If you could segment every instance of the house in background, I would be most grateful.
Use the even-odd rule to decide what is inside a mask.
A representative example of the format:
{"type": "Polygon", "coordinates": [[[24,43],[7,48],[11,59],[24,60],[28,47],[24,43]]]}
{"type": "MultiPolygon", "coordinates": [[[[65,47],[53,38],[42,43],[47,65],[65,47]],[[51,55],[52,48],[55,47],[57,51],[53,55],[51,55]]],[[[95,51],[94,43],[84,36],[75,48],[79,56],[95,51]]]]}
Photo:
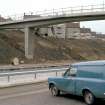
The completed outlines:
{"type": "Polygon", "coordinates": [[[84,28],[80,28],[81,38],[82,39],[94,39],[95,37],[95,35],[94,37],[90,28],[88,28],[82,27],[84,28]]]}
{"type": "Polygon", "coordinates": [[[79,38],[80,36],[80,24],[81,23],[77,22],[72,23],[74,22],[70,23],[65,23],[66,29],[64,30],[66,30],[65,34],[65,38],[79,38]]]}
{"type": "MultiPolygon", "coordinates": [[[[50,37],[61,38],[68,39],[72,38],[77,39],[97,39],[101,38],[99,39],[105,38],[104,35],[105,34],[97,34],[96,32],[92,32],[90,28],[84,28],[86,27],[80,28],[80,22],[70,22],[66,23],[53,25],[42,27],[36,27],[35,30],[35,35],[46,37],[50,37]]],[[[29,14],[26,14],[24,13],[23,19],[38,18],[42,17],[39,15],[33,15],[33,13],[29,14]]],[[[1,16],[0,17],[0,22],[4,22],[12,20],[13,19],[9,18],[6,19],[1,16]]],[[[22,30],[23,32],[25,31],[23,30],[22,30]]]]}
{"type": "Polygon", "coordinates": [[[79,37],[80,35],[80,23],[65,23],[63,24],[52,25],[45,28],[40,28],[40,33],[41,35],[45,35],[45,37],[47,33],[47,36],[58,38],[70,38],[79,37]]]}

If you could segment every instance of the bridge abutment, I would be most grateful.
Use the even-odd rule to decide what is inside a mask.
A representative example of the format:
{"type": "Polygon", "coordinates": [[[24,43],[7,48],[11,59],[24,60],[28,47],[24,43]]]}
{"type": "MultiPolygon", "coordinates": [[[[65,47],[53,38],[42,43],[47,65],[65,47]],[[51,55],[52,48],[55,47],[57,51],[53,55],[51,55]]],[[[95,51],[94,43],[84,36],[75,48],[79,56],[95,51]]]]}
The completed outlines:
{"type": "Polygon", "coordinates": [[[26,27],[25,28],[25,55],[27,59],[33,59],[34,55],[34,28],[26,27]]]}

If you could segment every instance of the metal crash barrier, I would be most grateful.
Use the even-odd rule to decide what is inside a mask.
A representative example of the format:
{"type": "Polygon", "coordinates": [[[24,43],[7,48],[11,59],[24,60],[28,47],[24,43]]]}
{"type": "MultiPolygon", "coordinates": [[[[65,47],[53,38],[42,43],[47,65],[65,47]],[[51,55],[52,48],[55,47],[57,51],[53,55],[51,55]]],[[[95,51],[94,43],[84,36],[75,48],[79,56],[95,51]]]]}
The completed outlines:
{"type": "Polygon", "coordinates": [[[49,70],[44,69],[42,70],[31,70],[23,71],[25,70],[19,71],[9,71],[11,72],[7,71],[9,72],[4,72],[0,73],[0,83],[4,83],[15,82],[23,81],[23,82],[31,80],[41,80],[49,78],[47,77],[56,76],[61,76],[63,72],[64,74],[65,70],[69,67],[64,67],[62,68],[48,68],[50,69],[46,68],[49,70]]]}

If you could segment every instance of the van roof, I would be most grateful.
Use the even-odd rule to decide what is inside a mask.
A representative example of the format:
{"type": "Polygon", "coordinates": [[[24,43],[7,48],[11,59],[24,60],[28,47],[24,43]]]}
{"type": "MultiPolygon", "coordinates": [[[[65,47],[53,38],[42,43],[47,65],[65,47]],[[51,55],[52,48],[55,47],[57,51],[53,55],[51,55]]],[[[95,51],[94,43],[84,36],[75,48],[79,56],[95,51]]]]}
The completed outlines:
{"type": "Polygon", "coordinates": [[[105,65],[105,60],[96,60],[98,61],[93,61],[81,62],[72,64],[72,66],[84,66],[87,65],[85,66],[96,65],[105,65]]]}

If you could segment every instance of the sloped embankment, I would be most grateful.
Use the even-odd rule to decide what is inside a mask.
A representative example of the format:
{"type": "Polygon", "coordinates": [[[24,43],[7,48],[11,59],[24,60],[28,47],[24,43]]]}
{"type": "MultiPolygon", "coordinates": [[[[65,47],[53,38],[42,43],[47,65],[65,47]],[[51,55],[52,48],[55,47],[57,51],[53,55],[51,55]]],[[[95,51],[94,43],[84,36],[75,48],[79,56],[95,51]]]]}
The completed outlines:
{"type": "Polygon", "coordinates": [[[0,33],[0,64],[4,64],[11,63],[11,60],[15,57],[24,58],[24,50],[22,50],[18,42],[20,41],[16,41],[19,39],[15,38],[14,35],[11,33],[8,32],[10,31],[5,31],[1,30],[0,33]],[[14,41],[14,37],[15,39],[14,41]]]}
{"type": "Polygon", "coordinates": [[[12,31],[8,30],[0,30],[0,63],[4,64],[5,63],[10,63],[11,59],[15,57],[19,57],[20,59],[25,60],[26,63],[40,63],[51,62],[55,62],[68,61],[66,60],[73,61],[95,60],[100,59],[105,59],[105,48],[104,46],[105,42],[101,40],[88,40],[66,39],[66,40],[64,39],[48,38],[39,37],[35,36],[34,40],[34,59],[32,60],[28,60],[24,58],[24,34],[22,31],[16,30],[12,31]]]}

